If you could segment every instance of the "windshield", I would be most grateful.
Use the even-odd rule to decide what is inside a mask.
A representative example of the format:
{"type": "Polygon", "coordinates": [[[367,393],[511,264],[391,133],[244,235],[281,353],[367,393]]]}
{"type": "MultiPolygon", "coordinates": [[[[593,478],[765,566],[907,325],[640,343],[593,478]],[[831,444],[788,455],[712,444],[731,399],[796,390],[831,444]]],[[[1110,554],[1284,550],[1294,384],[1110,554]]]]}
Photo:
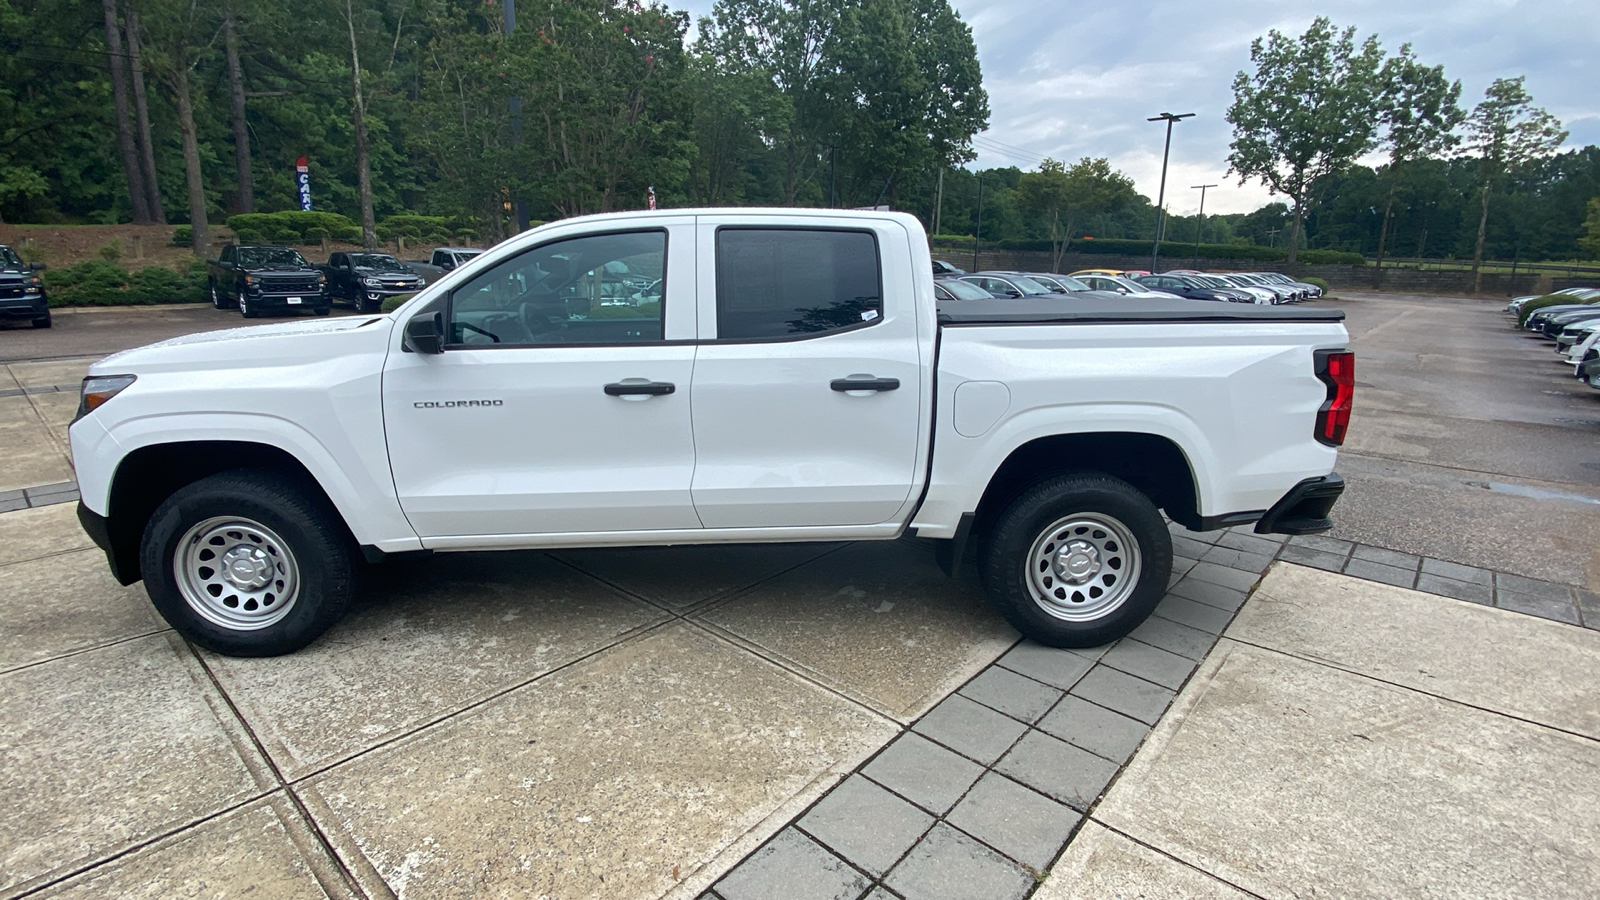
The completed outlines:
{"type": "Polygon", "coordinates": [[[1227,288],[1232,286],[1223,279],[1211,276],[1195,275],[1187,276],[1194,281],[1198,282],[1203,286],[1217,288],[1227,288]]]}
{"type": "Polygon", "coordinates": [[[239,264],[246,268],[304,268],[309,267],[303,257],[295,250],[288,248],[241,248],[239,252],[239,264]]]}
{"type": "Polygon", "coordinates": [[[1055,293],[1039,282],[1025,276],[1009,276],[1008,280],[1014,285],[1025,295],[1034,295],[1055,293]]]}
{"type": "Polygon", "coordinates": [[[350,254],[350,260],[353,266],[359,268],[365,268],[385,272],[403,272],[407,273],[411,271],[393,257],[386,254],[364,253],[350,254]]]}
{"type": "Polygon", "coordinates": [[[1037,281],[1048,281],[1058,285],[1066,291],[1071,292],[1093,290],[1088,285],[1070,276],[1055,274],[1051,274],[1047,276],[1031,276],[1037,281]]]}
{"type": "Polygon", "coordinates": [[[1150,289],[1145,286],[1126,278],[1106,276],[1104,280],[1135,293],[1148,293],[1150,289]]]}
{"type": "Polygon", "coordinates": [[[9,247],[0,246],[0,264],[7,268],[14,267],[20,268],[24,265],[22,262],[9,247]]]}
{"type": "Polygon", "coordinates": [[[968,282],[957,280],[941,280],[936,283],[958,300],[973,300],[994,299],[993,295],[979,286],[968,282]]]}

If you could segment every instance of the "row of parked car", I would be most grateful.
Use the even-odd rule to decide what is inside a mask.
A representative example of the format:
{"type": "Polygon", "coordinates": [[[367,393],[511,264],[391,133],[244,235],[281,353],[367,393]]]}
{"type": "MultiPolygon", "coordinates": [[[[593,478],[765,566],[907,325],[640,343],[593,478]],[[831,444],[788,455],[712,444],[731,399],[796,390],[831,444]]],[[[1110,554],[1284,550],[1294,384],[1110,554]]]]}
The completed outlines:
{"type": "Polygon", "coordinates": [[[308,311],[327,316],[335,300],[349,303],[361,312],[377,311],[388,297],[416,292],[436,278],[484,251],[476,248],[438,248],[428,260],[402,261],[387,253],[367,251],[332,253],[326,264],[311,264],[294,248],[275,246],[229,246],[223,248],[218,259],[208,263],[208,285],[211,302],[218,309],[238,309],[246,319],[274,312],[308,311]]]}
{"type": "Polygon", "coordinates": [[[939,300],[1012,299],[1036,296],[1067,295],[1083,292],[1110,294],[1128,298],[1184,298],[1209,301],[1263,304],[1287,304],[1320,297],[1323,291],[1316,285],[1295,281],[1280,273],[1203,273],[1192,270],[1175,270],[1158,274],[1141,271],[1101,269],[1082,270],[1068,274],[1009,271],[988,271],[968,273],[944,261],[934,261],[935,293],[939,300]]]}
{"type": "Polygon", "coordinates": [[[1516,298],[1507,305],[1506,311],[1517,320],[1521,329],[1555,342],[1557,354],[1562,364],[1571,367],[1574,377],[1596,389],[1600,389],[1600,289],[1587,287],[1573,287],[1545,295],[1533,295],[1516,298]]]}

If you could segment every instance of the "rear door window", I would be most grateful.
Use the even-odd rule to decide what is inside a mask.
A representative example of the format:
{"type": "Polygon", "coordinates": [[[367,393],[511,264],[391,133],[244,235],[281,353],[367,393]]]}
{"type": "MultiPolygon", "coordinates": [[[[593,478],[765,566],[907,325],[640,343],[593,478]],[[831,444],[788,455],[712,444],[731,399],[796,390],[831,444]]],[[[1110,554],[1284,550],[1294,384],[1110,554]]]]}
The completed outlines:
{"type": "Polygon", "coordinates": [[[876,238],[871,232],[836,229],[780,229],[728,227],[716,232],[717,334],[721,341],[738,341],[804,338],[867,326],[883,320],[882,281],[876,238]]]}

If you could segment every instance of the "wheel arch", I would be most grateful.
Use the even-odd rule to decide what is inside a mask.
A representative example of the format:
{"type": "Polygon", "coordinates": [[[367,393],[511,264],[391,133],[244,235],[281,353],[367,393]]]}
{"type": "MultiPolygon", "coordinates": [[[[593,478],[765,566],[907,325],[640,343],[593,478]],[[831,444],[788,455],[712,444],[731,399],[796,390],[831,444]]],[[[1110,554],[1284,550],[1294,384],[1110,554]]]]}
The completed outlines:
{"type": "Polygon", "coordinates": [[[1015,448],[993,473],[976,507],[972,527],[974,534],[983,534],[1010,502],[1034,484],[1055,476],[1075,472],[1098,472],[1124,480],[1147,496],[1173,520],[1192,528],[1200,524],[1200,502],[1197,478],[1190,460],[1175,442],[1164,436],[1139,432],[1085,432],[1038,437],[1015,448]]]}
{"type": "Polygon", "coordinates": [[[189,484],[222,472],[244,469],[263,469],[281,475],[326,504],[340,523],[345,521],[325,489],[304,464],[287,450],[263,443],[222,439],[150,444],[130,451],[121,461],[112,476],[107,505],[108,554],[111,558],[113,572],[121,583],[130,584],[141,579],[140,544],[151,515],[166,498],[189,484]]]}

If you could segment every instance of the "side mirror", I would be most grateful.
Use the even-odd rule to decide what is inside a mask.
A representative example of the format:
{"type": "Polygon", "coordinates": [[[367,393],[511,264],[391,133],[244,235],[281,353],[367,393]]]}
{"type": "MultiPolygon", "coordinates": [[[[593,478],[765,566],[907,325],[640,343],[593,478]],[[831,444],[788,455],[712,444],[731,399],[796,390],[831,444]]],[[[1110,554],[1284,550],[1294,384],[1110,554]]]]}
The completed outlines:
{"type": "Polygon", "coordinates": [[[443,353],[444,322],[441,310],[430,314],[419,314],[410,319],[405,326],[404,348],[412,352],[431,354],[443,353]]]}
{"type": "Polygon", "coordinates": [[[29,263],[30,270],[35,271],[41,271],[47,268],[46,264],[37,261],[29,263]]]}

